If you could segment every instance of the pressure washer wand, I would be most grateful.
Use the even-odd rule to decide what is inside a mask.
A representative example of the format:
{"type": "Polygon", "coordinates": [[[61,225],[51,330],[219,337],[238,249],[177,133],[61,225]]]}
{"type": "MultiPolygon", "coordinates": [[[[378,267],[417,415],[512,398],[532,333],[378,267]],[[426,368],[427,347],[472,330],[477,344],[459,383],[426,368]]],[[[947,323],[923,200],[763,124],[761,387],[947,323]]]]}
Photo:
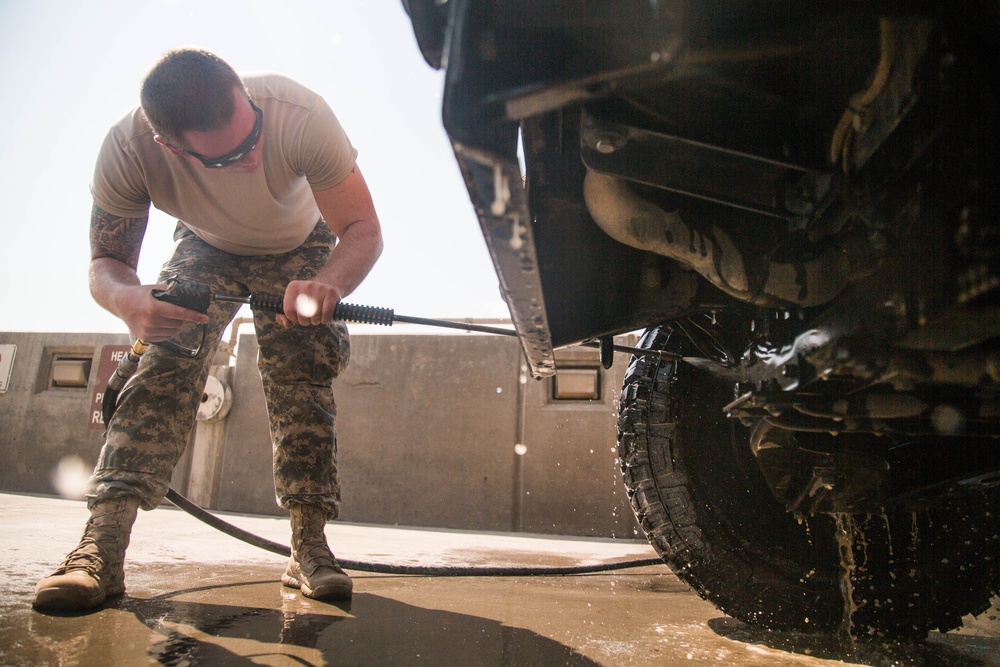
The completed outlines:
{"type": "MultiPolygon", "coordinates": [[[[396,322],[407,323],[458,329],[468,331],[513,336],[517,335],[515,330],[453,321],[422,318],[395,314],[393,309],[345,303],[340,301],[334,309],[332,319],[336,321],[390,326],[396,322]]],[[[246,296],[237,296],[218,293],[213,296],[218,301],[242,303],[250,305],[252,310],[280,314],[284,312],[282,295],[256,293],[246,296]]]]}
{"type": "MultiPolygon", "coordinates": [[[[212,292],[207,286],[173,278],[169,283],[169,290],[154,290],[153,294],[155,298],[203,313],[207,311],[211,300],[251,305],[252,310],[279,314],[283,313],[283,295],[258,293],[242,296],[212,292]]],[[[518,333],[512,329],[480,325],[465,322],[398,315],[392,309],[339,302],[334,309],[333,320],[357,323],[390,326],[396,322],[515,337],[518,333]]],[[[102,413],[105,424],[109,424],[116,407],[119,393],[137,369],[139,359],[151,344],[138,339],[114,373],[103,396],[102,413]]],[[[612,337],[608,336],[599,341],[585,341],[578,345],[601,349],[602,364],[609,369],[613,351],[656,357],[668,361],[683,360],[681,356],[673,353],[614,344],[612,337]]],[[[192,358],[200,353],[201,345],[190,351],[169,341],[155,343],[181,356],[192,358]]],[[[205,329],[202,324],[202,344],[204,344],[205,329]]]]}
{"type": "MultiPolygon", "coordinates": [[[[394,314],[394,309],[344,303],[340,301],[334,309],[333,320],[357,323],[391,326],[395,322],[413,324],[516,337],[518,332],[511,329],[478,325],[468,322],[426,318],[394,314]]],[[[254,293],[249,296],[239,296],[216,293],[214,299],[220,301],[241,303],[250,305],[251,309],[278,314],[283,313],[283,296],[271,294],[254,293]]],[[[638,355],[646,355],[668,360],[679,360],[681,355],[666,352],[613,344],[610,348],[617,352],[625,352],[638,355]]],[[[578,344],[587,347],[600,348],[602,343],[595,341],[587,341],[578,344]]]]}

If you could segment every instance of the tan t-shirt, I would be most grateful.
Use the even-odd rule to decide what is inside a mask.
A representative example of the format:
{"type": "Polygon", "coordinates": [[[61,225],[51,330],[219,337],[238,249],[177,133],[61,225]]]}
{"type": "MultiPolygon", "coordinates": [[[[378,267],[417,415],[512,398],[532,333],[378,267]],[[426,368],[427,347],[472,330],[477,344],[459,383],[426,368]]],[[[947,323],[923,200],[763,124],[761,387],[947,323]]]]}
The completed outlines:
{"type": "Polygon", "coordinates": [[[242,77],[253,100],[263,110],[262,167],[251,174],[235,173],[226,169],[209,169],[154,142],[153,133],[139,108],[134,109],[110,129],[100,151],[91,188],[96,206],[116,216],[141,217],[148,215],[150,204],[176,218],[211,246],[239,255],[286,253],[302,244],[321,217],[311,191],[322,191],[340,183],[353,169],[357,153],[330,107],[318,94],[282,75],[260,74],[242,77]]]}

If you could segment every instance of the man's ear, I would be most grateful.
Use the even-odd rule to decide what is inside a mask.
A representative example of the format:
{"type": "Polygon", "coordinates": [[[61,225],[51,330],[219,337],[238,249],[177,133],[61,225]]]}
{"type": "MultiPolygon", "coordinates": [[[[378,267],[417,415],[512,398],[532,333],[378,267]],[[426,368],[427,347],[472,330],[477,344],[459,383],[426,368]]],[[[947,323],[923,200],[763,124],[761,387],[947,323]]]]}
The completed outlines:
{"type": "Polygon", "coordinates": [[[158,144],[163,146],[175,154],[180,156],[186,155],[183,151],[177,148],[168,142],[159,135],[154,133],[154,141],[158,144]]]}

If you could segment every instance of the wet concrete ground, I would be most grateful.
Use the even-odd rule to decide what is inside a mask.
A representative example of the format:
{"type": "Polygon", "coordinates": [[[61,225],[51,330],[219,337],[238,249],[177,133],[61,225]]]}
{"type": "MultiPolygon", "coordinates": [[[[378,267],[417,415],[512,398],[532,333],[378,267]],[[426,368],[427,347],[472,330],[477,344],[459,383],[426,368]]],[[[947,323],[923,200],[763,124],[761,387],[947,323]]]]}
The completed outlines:
{"type": "MultiPolygon", "coordinates": [[[[140,513],[128,554],[126,595],[84,616],[42,615],[30,609],[33,587],[75,546],[88,514],[82,502],[0,493],[0,665],[527,665],[688,665],[707,662],[757,666],[894,665],[1000,665],[1000,620],[996,606],[959,633],[933,636],[922,644],[901,646],[861,640],[852,656],[829,638],[755,630],[723,615],[698,597],[663,565],[586,575],[494,578],[384,575],[352,570],[356,594],[350,603],[328,604],[306,599],[279,583],[285,559],[226,537],[172,507],[140,513]]],[[[575,565],[647,558],[655,554],[642,542],[420,530],[331,523],[326,532],[337,555],[351,561],[429,565],[575,565]]],[[[289,531],[286,519],[224,514],[225,519],[274,541],[287,543],[289,531]]]]}

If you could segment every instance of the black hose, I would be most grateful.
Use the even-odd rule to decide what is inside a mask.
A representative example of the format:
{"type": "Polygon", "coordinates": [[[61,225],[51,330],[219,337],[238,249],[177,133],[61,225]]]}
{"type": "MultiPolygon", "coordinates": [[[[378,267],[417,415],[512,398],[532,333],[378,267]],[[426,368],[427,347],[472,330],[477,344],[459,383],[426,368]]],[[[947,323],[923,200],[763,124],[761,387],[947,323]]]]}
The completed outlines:
{"type": "Polygon", "coordinates": [[[270,552],[287,557],[291,554],[289,547],[253,534],[229,523],[211,514],[170,487],[166,494],[166,499],[179,508],[210,526],[230,536],[270,552]]]}
{"type": "MultiPolygon", "coordinates": [[[[476,576],[480,577],[507,576],[542,576],[586,574],[655,565],[663,565],[664,561],[659,558],[641,559],[594,565],[574,566],[519,567],[511,566],[435,566],[399,565],[353,561],[338,558],[338,564],[347,569],[374,573],[434,576],[476,576]]],[[[170,488],[165,497],[176,506],[212,527],[230,536],[267,551],[286,557],[290,556],[290,548],[254,534],[233,525],[206,511],[174,490],[170,488]]]]}

